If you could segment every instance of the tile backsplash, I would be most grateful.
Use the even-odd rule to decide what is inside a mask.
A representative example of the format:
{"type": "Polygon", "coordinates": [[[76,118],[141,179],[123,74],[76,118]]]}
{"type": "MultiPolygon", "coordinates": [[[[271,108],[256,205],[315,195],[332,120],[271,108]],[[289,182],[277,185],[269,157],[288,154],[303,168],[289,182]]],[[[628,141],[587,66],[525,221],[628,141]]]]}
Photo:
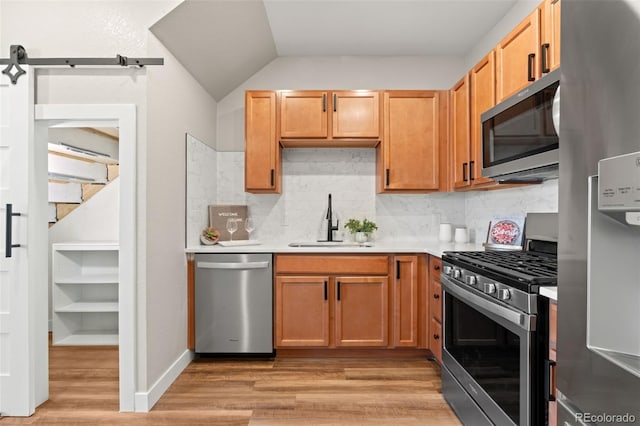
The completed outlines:
{"type": "Polygon", "coordinates": [[[340,219],[340,229],[335,238],[351,238],[342,226],[349,217],[374,219],[379,228],[374,237],[378,241],[437,239],[439,222],[469,227],[471,241],[483,241],[489,220],[496,216],[524,214],[529,211],[557,211],[557,180],[527,187],[481,192],[390,195],[375,193],[375,149],[326,148],[322,149],[292,148],[282,150],[283,193],[272,195],[244,193],[244,152],[217,152],[217,204],[248,204],[250,215],[256,219],[257,227],[251,238],[274,242],[306,241],[326,238],[326,226],[327,194],[332,193],[334,218],[340,219]]]}

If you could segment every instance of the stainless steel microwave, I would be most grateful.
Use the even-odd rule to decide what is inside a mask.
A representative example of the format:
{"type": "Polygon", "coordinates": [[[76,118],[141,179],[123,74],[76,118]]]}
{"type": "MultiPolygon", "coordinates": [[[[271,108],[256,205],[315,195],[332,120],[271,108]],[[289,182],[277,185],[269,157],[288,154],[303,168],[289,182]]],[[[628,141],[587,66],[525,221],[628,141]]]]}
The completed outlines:
{"type": "Polygon", "coordinates": [[[482,145],[483,163],[482,176],[492,178],[499,181],[535,181],[558,177],[559,143],[559,95],[560,69],[557,69],[539,79],[518,93],[510,97],[481,115],[482,127],[482,145]]]}

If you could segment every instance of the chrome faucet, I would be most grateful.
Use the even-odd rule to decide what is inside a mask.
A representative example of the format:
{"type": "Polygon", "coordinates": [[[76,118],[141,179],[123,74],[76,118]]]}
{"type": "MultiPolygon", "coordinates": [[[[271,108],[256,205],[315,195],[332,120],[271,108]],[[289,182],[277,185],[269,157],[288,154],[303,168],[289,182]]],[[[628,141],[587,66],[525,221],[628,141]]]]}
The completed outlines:
{"type": "Polygon", "coordinates": [[[332,212],[332,198],[330,193],[328,196],[328,207],[326,215],[327,225],[327,241],[342,241],[340,240],[333,240],[333,232],[339,230],[339,220],[336,221],[336,226],[333,225],[332,212]]]}

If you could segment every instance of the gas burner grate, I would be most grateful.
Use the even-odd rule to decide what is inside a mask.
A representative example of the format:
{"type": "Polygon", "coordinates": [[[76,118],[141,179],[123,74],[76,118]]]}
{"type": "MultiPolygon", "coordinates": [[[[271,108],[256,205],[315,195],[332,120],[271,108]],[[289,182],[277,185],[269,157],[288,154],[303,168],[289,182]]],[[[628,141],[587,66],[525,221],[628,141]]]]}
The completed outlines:
{"type": "Polygon", "coordinates": [[[532,284],[555,284],[557,280],[557,258],[552,255],[543,254],[525,251],[519,252],[495,251],[487,252],[448,252],[447,255],[460,261],[465,262],[483,269],[497,272],[516,279],[522,282],[526,282],[532,284]]]}

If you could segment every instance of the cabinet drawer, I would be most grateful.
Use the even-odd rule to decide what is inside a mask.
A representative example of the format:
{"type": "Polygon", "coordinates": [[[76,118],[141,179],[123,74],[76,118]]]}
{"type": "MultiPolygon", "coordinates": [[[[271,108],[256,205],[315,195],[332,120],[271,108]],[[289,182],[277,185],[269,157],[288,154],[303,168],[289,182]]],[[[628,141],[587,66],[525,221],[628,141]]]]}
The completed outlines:
{"type": "Polygon", "coordinates": [[[276,274],[296,274],[300,273],[313,274],[356,274],[379,275],[387,275],[389,271],[389,265],[388,256],[343,255],[278,255],[275,262],[276,268],[276,274]]]}
{"type": "Polygon", "coordinates": [[[442,320],[442,294],[440,281],[432,280],[431,286],[431,290],[429,296],[429,300],[431,316],[435,319],[441,322],[442,320]]]}
{"type": "Polygon", "coordinates": [[[429,338],[430,342],[429,348],[440,363],[442,362],[442,324],[433,317],[431,320],[430,334],[429,338]]]}
{"type": "Polygon", "coordinates": [[[440,275],[442,267],[442,260],[439,258],[434,256],[430,256],[429,262],[429,266],[430,274],[431,279],[439,281],[440,279],[440,275]]]}

